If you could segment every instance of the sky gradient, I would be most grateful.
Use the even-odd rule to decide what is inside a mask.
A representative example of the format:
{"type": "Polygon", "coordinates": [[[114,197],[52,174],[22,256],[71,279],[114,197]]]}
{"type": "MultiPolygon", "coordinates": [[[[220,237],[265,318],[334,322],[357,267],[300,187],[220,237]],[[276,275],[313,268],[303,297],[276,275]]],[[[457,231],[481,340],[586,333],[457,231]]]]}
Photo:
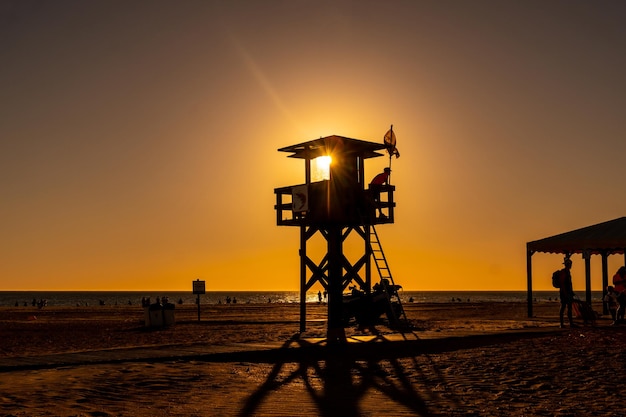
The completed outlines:
{"type": "MultiPolygon", "coordinates": [[[[209,290],[297,290],[299,283],[298,228],[276,226],[273,188],[304,182],[303,162],[290,159],[276,149],[333,134],[379,142],[392,123],[401,157],[393,162],[392,182],[396,187],[396,223],[377,228],[395,280],[409,290],[522,290],[526,288],[526,242],[625,215],[624,172],[626,149],[626,3],[618,1],[157,1],[0,1],[0,290],[191,290],[192,279],[205,279],[209,290]]],[[[551,272],[563,261],[559,255],[536,254],[533,258],[536,289],[549,289],[551,272]]],[[[581,256],[574,256],[574,288],[583,290],[584,272],[581,256]]],[[[367,160],[365,174],[373,176],[387,164],[386,157],[367,160]]],[[[600,258],[592,258],[593,289],[600,289],[600,258]]],[[[623,262],[623,256],[609,257],[610,274],[623,262]]]]}

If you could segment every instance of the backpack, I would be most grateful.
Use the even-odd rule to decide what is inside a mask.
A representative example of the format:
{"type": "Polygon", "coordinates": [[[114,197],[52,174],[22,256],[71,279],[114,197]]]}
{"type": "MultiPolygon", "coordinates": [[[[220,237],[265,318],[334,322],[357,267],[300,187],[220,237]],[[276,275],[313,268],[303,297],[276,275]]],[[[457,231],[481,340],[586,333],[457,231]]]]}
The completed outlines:
{"type": "Polygon", "coordinates": [[[554,288],[560,288],[561,284],[561,270],[556,270],[552,275],[552,284],[554,288]]]}

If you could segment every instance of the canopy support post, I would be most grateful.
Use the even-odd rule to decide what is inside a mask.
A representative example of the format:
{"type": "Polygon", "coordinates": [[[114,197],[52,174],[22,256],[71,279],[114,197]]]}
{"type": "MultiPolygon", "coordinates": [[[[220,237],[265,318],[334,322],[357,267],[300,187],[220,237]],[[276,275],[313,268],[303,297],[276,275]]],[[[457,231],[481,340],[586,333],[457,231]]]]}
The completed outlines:
{"type": "MultiPolygon", "coordinates": [[[[602,251],[601,255],[602,257],[602,292],[603,296],[602,298],[604,301],[604,297],[606,294],[608,283],[608,255],[609,255],[607,251],[602,251]]],[[[603,302],[603,315],[608,315],[609,313],[607,304],[603,302]]]]}
{"type": "Polygon", "coordinates": [[[533,251],[527,249],[527,296],[528,318],[533,318],[532,292],[532,259],[533,251]]]}
{"type": "Polygon", "coordinates": [[[585,296],[586,302],[591,306],[591,271],[590,264],[591,254],[587,250],[583,252],[583,256],[585,261],[585,288],[586,286],[585,296]]]}

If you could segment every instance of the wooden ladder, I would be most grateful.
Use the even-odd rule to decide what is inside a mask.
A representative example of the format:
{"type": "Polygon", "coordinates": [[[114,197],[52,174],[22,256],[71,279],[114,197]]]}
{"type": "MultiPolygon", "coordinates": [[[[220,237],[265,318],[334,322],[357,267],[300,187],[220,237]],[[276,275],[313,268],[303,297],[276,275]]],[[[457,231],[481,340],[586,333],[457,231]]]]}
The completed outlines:
{"type": "Polygon", "coordinates": [[[385,255],[378,235],[375,227],[373,224],[370,226],[373,233],[370,233],[370,237],[368,243],[374,259],[380,278],[380,282],[389,302],[389,315],[390,321],[393,326],[399,327],[400,324],[408,327],[409,323],[407,318],[399,295],[396,289],[389,265],[385,255]],[[398,304],[401,317],[400,318],[392,306],[393,301],[398,304]],[[388,285],[390,282],[391,286],[388,285]]]}

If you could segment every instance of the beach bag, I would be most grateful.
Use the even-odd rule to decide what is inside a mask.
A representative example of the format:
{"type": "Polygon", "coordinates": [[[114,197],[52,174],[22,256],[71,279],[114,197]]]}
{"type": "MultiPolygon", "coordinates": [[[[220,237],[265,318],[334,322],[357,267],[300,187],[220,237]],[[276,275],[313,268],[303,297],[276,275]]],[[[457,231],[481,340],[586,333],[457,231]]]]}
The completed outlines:
{"type": "Polygon", "coordinates": [[[561,274],[561,270],[556,270],[552,275],[552,284],[554,288],[560,288],[561,284],[561,278],[560,280],[561,274]]]}

